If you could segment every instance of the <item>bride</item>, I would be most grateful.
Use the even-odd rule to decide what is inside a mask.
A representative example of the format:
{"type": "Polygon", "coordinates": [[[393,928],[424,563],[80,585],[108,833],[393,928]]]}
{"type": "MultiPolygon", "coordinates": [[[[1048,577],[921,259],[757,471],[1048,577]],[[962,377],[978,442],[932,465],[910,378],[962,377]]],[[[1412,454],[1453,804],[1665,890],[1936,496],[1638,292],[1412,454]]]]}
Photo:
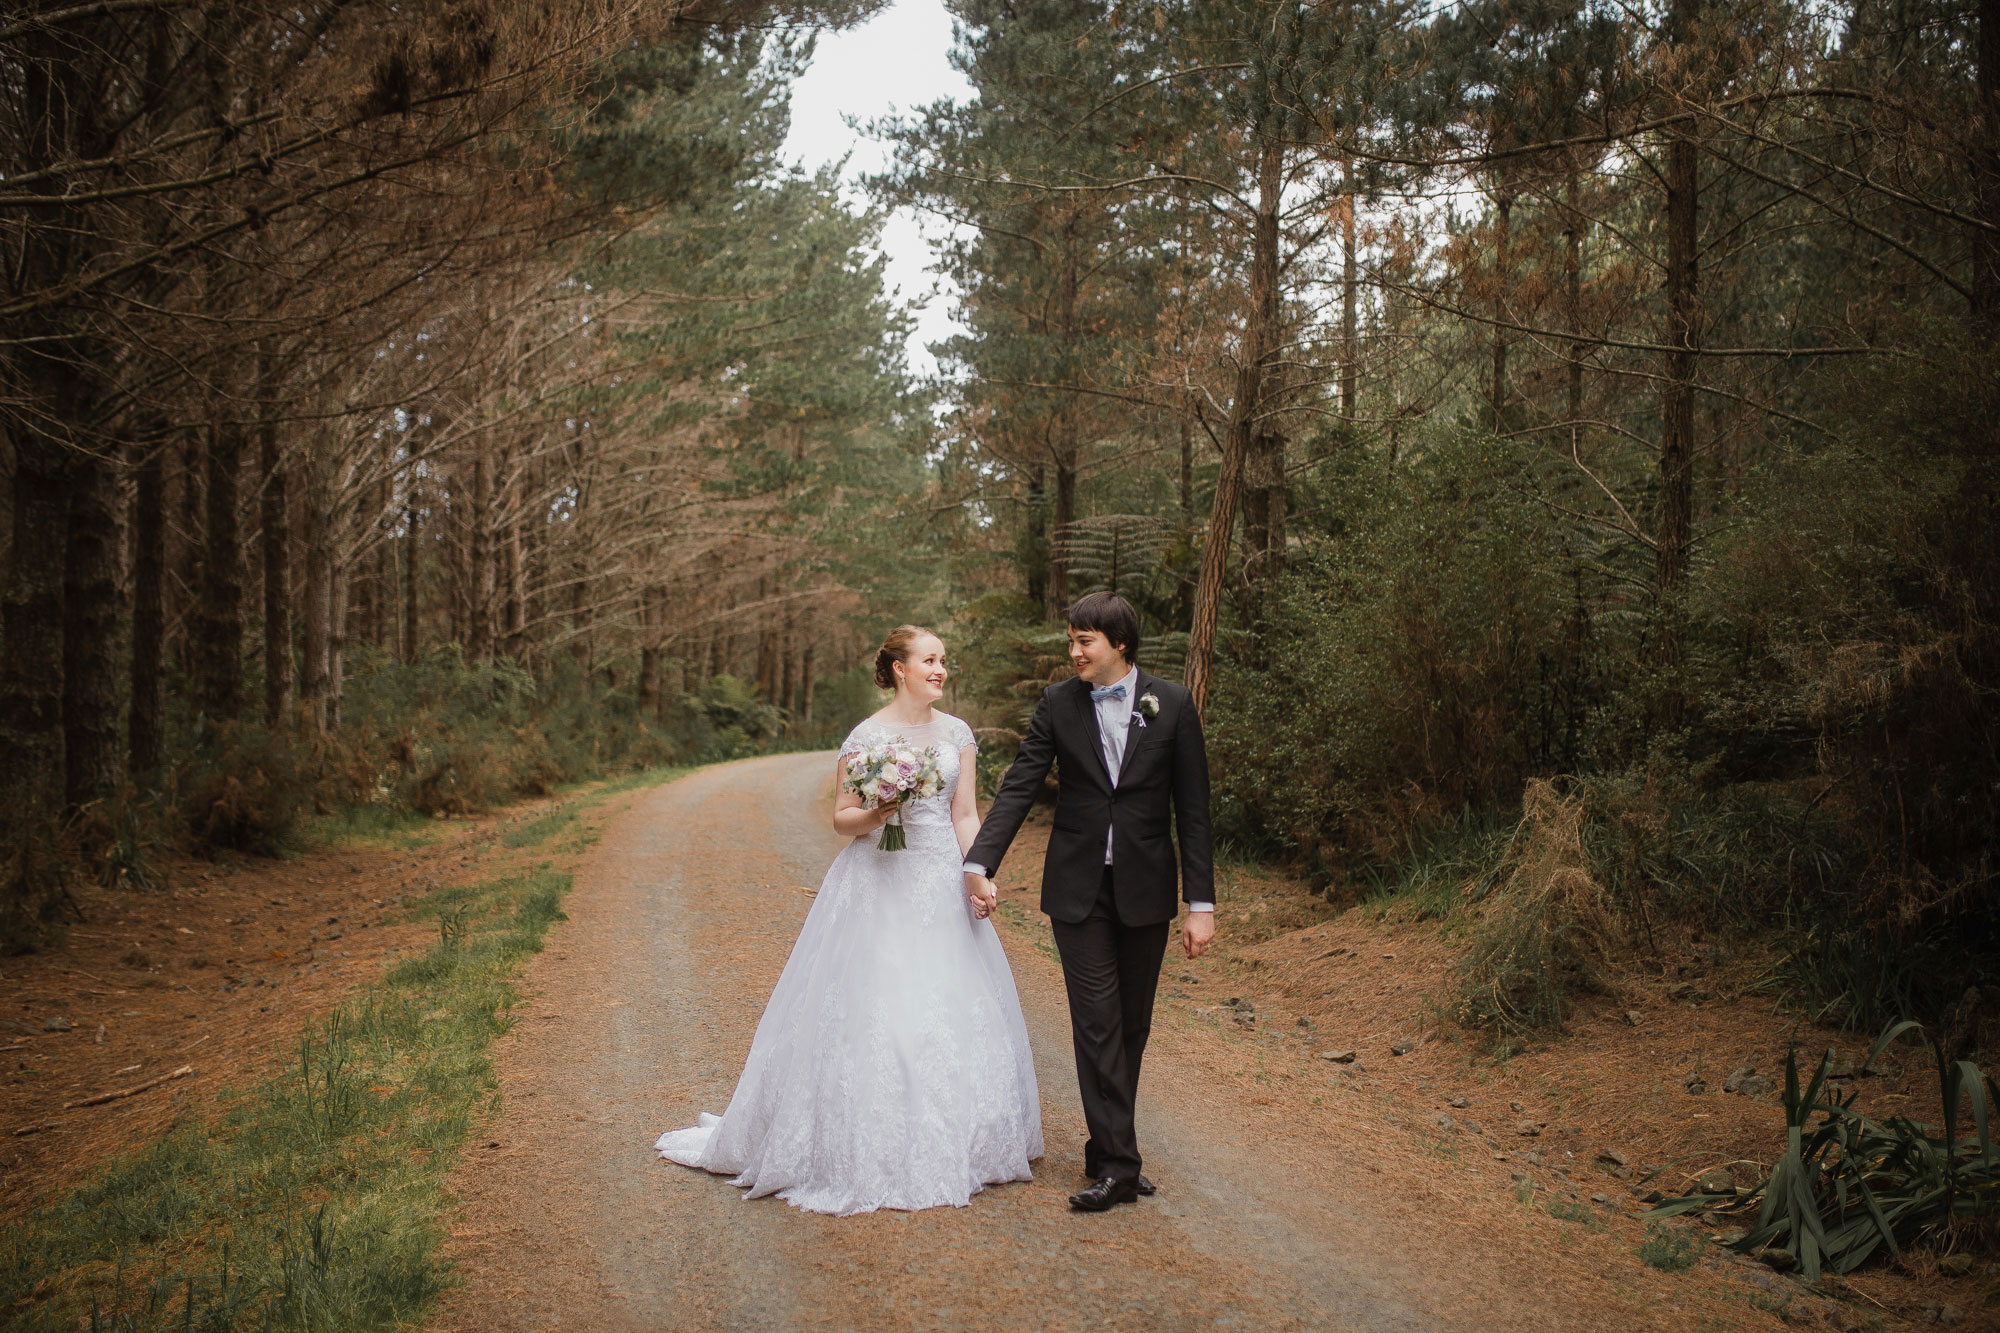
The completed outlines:
{"type": "Polygon", "coordinates": [[[743,1073],[724,1115],[701,1114],[698,1126],[662,1134],[655,1147],[668,1160],[726,1175],[752,1198],[774,1193],[803,1210],[836,1214],[965,1204],[988,1183],[1031,1179],[1030,1162],[1043,1154],[1038,1086],[1013,978],[993,924],[967,900],[961,860],[981,827],[975,797],[976,742],[966,722],[934,710],[947,677],[944,645],[926,630],[906,625],[893,631],[876,656],[875,683],[896,693],[886,707],[856,727],[841,747],[833,825],[849,842],[830,867],[759,1023],[743,1073]],[[945,789],[937,796],[869,809],[845,786],[849,757],[897,738],[933,752],[941,763],[945,789]],[[881,829],[899,812],[907,847],[880,851],[881,829]]]}

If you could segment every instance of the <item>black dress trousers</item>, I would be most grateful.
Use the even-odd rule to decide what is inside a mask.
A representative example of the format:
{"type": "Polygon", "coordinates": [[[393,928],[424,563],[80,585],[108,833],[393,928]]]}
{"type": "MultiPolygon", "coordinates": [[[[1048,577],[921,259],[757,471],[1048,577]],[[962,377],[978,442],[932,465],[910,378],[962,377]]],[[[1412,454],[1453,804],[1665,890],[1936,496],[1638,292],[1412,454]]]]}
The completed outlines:
{"type": "Polygon", "coordinates": [[[1089,1136],[1085,1149],[1085,1170],[1092,1179],[1107,1177],[1130,1181],[1142,1170],[1134,1114],[1137,1087],[1171,920],[1132,927],[1121,922],[1116,911],[1110,868],[1106,866],[1093,910],[1080,922],[1051,921],[1066,981],[1079,1085],[1089,1136]]]}

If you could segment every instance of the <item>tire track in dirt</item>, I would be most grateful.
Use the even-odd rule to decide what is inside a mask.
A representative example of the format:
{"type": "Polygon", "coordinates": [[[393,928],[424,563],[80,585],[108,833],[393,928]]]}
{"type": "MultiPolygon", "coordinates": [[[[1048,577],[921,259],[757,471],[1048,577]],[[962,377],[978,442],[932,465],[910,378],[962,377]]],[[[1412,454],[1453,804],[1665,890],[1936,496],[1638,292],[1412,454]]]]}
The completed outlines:
{"type": "Polygon", "coordinates": [[[653,1137],[725,1106],[760,1014],[838,840],[829,827],[831,753],[763,758],[704,770],[638,797],[584,862],[549,950],[530,963],[516,1027],[499,1052],[504,1108],[454,1177],[459,1200],[448,1248],[462,1279],[435,1319],[438,1329],[1102,1328],[1684,1328],[1695,1303],[1717,1328],[1769,1325],[1682,1286],[1670,1310],[1651,1270],[1544,1253],[1523,1221],[1464,1213],[1464,1182],[1412,1178],[1406,1157],[1370,1151],[1390,1131],[1321,1103],[1311,1079],[1287,1076],[1251,1097],[1236,1074],[1245,1054],[1212,1029],[1163,1012],[1142,1089],[1141,1136],[1160,1195],[1102,1216],[1072,1215],[1063,1200],[1081,1181],[1081,1127],[1059,969],[1042,945],[1046,927],[1010,906],[1006,938],[1035,1049],[1049,1149],[1032,1182],[988,1189],[967,1208],[837,1219],[800,1213],[774,1198],[746,1201],[722,1179],[656,1160],[653,1137]]]}

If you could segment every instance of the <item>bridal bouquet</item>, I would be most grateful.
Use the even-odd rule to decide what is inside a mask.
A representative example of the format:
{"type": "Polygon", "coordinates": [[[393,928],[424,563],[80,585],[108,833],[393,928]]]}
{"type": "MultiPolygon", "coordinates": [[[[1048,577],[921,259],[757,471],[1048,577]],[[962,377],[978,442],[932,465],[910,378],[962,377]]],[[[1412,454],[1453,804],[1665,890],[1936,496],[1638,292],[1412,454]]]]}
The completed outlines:
{"type": "MultiPolygon", "coordinates": [[[[929,747],[920,750],[900,739],[867,748],[850,758],[844,787],[858,796],[867,808],[877,808],[909,798],[925,799],[940,794],[945,787],[937,753],[929,747]]],[[[904,850],[907,844],[899,813],[891,816],[878,845],[884,851],[904,850]]]]}

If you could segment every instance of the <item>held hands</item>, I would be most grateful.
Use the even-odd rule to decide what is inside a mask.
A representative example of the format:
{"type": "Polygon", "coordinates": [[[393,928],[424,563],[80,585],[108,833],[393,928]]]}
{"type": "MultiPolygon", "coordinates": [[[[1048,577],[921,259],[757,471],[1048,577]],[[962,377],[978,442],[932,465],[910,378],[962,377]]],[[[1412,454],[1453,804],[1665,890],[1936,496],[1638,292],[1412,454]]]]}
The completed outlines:
{"type": "Polygon", "coordinates": [[[1186,956],[1190,959],[1198,958],[1209,946],[1215,934],[1215,913],[1211,911],[1190,911],[1184,913],[1182,941],[1186,956]]]}
{"type": "Polygon", "coordinates": [[[981,919],[988,918],[997,905],[997,888],[989,877],[968,872],[964,876],[967,896],[975,916],[981,919]]]}

